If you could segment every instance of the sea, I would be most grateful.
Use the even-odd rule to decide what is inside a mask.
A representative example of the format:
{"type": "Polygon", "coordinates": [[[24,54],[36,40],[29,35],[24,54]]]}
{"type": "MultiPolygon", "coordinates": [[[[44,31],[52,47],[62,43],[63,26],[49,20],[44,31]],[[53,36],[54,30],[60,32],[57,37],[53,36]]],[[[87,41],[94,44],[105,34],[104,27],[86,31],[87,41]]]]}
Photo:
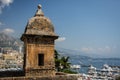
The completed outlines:
{"type": "Polygon", "coordinates": [[[75,61],[76,60],[72,60],[71,63],[74,65],[79,65],[82,67],[79,69],[79,73],[87,73],[89,65],[90,66],[91,65],[97,68],[97,69],[101,69],[102,68],[104,64],[106,64],[110,66],[119,66],[120,68],[120,58],[92,58],[86,59],[88,58],[82,58],[84,59],[79,59],[75,61]]]}

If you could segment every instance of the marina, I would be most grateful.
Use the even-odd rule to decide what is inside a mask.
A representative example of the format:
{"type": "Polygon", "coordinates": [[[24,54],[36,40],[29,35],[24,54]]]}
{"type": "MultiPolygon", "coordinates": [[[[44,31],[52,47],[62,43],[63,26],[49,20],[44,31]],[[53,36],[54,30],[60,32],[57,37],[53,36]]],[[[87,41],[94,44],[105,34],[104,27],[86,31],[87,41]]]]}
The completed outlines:
{"type": "MultiPolygon", "coordinates": [[[[104,64],[101,69],[99,69],[95,67],[92,65],[89,66],[88,69],[87,73],[77,73],[81,75],[83,80],[115,80],[116,77],[120,75],[120,70],[119,66],[110,66],[106,64],[104,64]]],[[[73,65],[72,64],[71,69],[78,72],[81,68],[81,66],[79,65],[73,65]]]]}

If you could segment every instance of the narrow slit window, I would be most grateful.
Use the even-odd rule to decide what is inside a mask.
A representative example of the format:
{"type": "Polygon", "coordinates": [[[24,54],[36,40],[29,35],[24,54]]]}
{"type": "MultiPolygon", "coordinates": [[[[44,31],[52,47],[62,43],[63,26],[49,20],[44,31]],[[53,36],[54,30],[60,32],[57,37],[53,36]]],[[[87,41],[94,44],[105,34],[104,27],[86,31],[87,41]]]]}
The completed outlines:
{"type": "Polygon", "coordinates": [[[40,66],[44,66],[44,54],[38,54],[38,65],[40,66]]]}

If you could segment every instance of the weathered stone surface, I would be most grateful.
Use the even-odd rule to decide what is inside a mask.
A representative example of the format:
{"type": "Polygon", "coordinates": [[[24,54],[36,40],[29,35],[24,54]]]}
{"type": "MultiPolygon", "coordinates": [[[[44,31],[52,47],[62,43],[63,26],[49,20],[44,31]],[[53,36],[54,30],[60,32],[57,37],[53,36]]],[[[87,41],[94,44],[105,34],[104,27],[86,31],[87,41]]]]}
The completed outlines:
{"type": "Polygon", "coordinates": [[[49,76],[55,76],[55,70],[54,53],[54,40],[58,38],[58,37],[54,32],[54,28],[50,20],[44,16],[44,15],[41,9],[41,7],[39,4],[38,9],[34,17],[30,19],[27,25],[24,33],[21,38],[21,39],[24,43],[25,52],[24,63],[25,76],[42,76],[40,77],[49,76]]]}
{"type": "Polygon", "coordinates": [[[35,16],[30,19],[27,24],[26,27],[24,34],[38,35],[44,35],[57,36],[54,32],[54,27],[52,23],[49,18],[45,17],[41,9],[41,7],[39,4],[38,9],[35,15],[35,16]]]}
{"type": "Polygon", "coordinates": [[[45,77],[14,77],[4,78],[0,78],[0,80],[78,80],[79,76],[71,75],[72,76],[63,75],[59,76],[61,75],[52,77],[51,76],[45,77]]]}
{"type": "Polygon", "coordinates": [[[42,35],[51,35],[55,36],[57,34],[54,33],[54,29],[53,25],[48,18],[44,17],[35,17],[31,18],[26,27],[25,34],[29,34],[42,35]]]}
{"type": "Polygon", "coordinates": [[[55,72],[53,68],[53,70],[51,69],[35,69],[31,70],[30,69],[27,73],[26,71],[26,76],[32,77],[36,76],[41,77],[51,76],[55,76],[55,72]]]}

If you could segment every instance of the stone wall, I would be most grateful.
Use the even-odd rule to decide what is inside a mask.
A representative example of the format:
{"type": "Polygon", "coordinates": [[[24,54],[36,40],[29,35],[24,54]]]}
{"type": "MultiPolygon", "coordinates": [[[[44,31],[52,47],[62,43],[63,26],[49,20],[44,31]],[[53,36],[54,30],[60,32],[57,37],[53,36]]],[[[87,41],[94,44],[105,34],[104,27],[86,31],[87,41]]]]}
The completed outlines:
{"type": "Polygon", "coordinates": [[[81,76],[73,75],[58,75],[54,77],[14,77],[4,78],[0,78],[0,80],[83,80],[79,77],[81,76]]]}
{"type": "Polygon", "coordinates": [[[43,77],[48,76],[55,76],[55,70],[53,69],[33,69],[31,70],[30,70],[26,72],[25,71],[25,76],[29,77],[33,77],[32,76],[34,77],[37,76],[43,77]]]}
{"type": "Polygon", "coordinates": [[[33,76],[31,75],[38,76],[52,76],[50,75],[54,76],[55,74],[55,70],[54,55],[54,37],[46,36],[30,35],[28,36],[26,36],[25,40],[24,38],[25,45],[24,43],[25,47],[25,52],[24,63],[25,75],[28,76],[33,76]],[[39,63],[44,63],[41,65],[39,65],[39,63]],[[43,55],[42,59],[41,57],[40,54],[41,55],[43,55]]]}

